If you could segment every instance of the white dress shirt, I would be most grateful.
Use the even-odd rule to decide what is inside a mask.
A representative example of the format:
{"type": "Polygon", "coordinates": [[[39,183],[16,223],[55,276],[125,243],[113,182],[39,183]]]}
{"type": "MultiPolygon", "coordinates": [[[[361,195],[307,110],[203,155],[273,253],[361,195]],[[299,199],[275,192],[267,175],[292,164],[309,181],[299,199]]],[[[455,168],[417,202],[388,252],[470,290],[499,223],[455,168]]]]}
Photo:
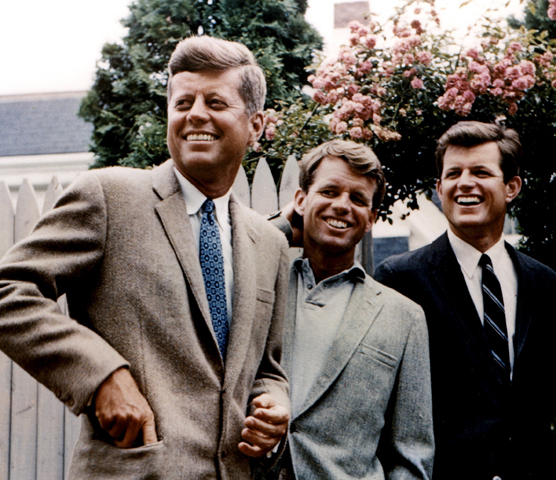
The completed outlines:
{"type": "MultiPolygon", "coordinates": [[[[516,320],[517,292],[517,274],[510,256],[504,245],[503,237],[485,253],[491,258],[493,268],[501,287],[504,303],[509,344],[509,354],[512,374],[514,362],[514,346],[513,341],[515,332],[516,320]]],[[[484,310],[482,288],[482,269],[479,264],[482,253],[469,244],[458,237],[448,228],[448,235],[449,241],[459,263],[470,294],[480,318],[484,326],[484,310]]]]}
{"type": "MultiPolygon", "coordinates": [[[[233,281],[233,263],[231,218],[229,212],[229,203],[231,191],[228,191],[228,193],[221,197],[213,199],[215,206],[215,215],[218,225],[223,254],[225,286],[226,290],[227,312],[228,321],[230,324],[232,319],[233,281]]],[[[202,214],[201,208],[207,197],[202,193],[190,182],[174,167],[174,171],[179,182],[185,201],[197,249],[199,251],[200,225],[202,214]]]]}

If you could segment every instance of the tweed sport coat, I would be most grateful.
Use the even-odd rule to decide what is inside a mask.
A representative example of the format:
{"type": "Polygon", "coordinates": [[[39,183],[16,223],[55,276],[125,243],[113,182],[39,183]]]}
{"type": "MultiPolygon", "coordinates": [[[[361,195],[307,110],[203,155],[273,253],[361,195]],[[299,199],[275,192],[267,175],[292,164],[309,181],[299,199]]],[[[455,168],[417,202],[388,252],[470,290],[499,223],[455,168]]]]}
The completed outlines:
{"type": "MultiPolygon", "coordinates": [[[[291,421],[288,448],[294,472],[281,472],[282,477],[299,479],[340,480],[358,479],[373,480],[430,479],[434,452],[428,338],[423,311],[419,306],[391,289],[380,284],[367,275],[365,279],[355,285],[343,319],[322,370],[298,414],[291,421]]],[[[289,374],[291,367],[296,311],[298,274],[291,268],[284,345],[284,367],[289,374]]]]}
{"type": "Polygon", "coordinates": [[[556,320],[554,312],[554,301],[556,294],[556,272],[505,244],[517,271],[518,291],[515,334],[514,338],[515,356],[512,385],[507,390],[497,378],[484,330],[468,290],[460,267],[447,236],[443,234],[431,244],[417,250],[386,259],[376,270],[375,278],[417,302],[425,311],[430,336],[434,425],[437,444],[433,479],[438,480],[491,480],[497,476],[505,480],[556,479],[556,355],[554,349],[556,338],[556,320]]]}
{"type": "Polygon", "coordinates": [[[69,476],[73,479],[165,479],[211,479],[234,480],[251,478],[249,459],[237,450],[249,400],[265,391],[289,409],[288,386],[280,363],[287,275],[287,245],[282,234],[232,196],[229,204],[232,223],[234,282],[233,311],[226,363],[222,361],[213,331],[197,251],[181,190],[170,161],[149,171],[117,167],[87,172],[69,187],[51,212],[42,218],[31,235],[7,253],[0,265],[0,348],[78,414],[85,413],[69,476]],[[98,386],[117,368],[127,365],[154,412],[159,443],[127,450],[112,446],[87,406],[98,386]],[[72,320],[61,313],[55,299],[66,292],[72,320]]]}

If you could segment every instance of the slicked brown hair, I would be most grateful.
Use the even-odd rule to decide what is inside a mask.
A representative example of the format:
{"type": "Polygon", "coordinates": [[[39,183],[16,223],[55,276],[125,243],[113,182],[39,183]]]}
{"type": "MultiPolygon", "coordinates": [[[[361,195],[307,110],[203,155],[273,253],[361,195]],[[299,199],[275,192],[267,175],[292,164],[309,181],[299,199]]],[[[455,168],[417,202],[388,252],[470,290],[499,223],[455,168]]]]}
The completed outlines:
{"type": "Polygon", "coordinates": [[[500,125],[480,122],[476,121],[461,121],[449,128],[439,139],[436,151],[436,162],[438,173],[438,178],[442,177],[444,158],[447,149],[450,145],[457,146],[468,147],[467,148],[489,142],[496,142],[498,146],[501,156],[501,162],[500,166],[503,172],[504,178],[504,183],[507,183],[513,178],[519,174],[520,170],[519,162],[521,157],[522,149],[518,133],[514,130],[500,125]]]}
{"type": "Polygon", "coordinates": [[[329,156],[337,157],[345,161],[354,172],[375,180],[375,187],[372,199],[372,209],[375,210],[379,208],[385,194],[386,186],[385,178],[381,164],[374,152],[367,146],[356,142],[336,139],[324,143],[308,151],[303,157],[300,163],[300,174],[299,179],[300,187],[306,194],[314,180],[315,172],[323,159],[329,156]]]}
{"type": "Polygon", "coordinates": [[[241,84],[238,92],[246,106],[246,111],[249,116],[258,111],[263,110],[266,93],[266,85],[263,71],[258,65],[256,59],[248,48],[241,43],[229,41],[203,35],[199,37],[190,37],[179,42],[170,59],[168,66],[169,73],[168,86],[168,101],[171,97],[171,81],[174,75],[183,72],[198,72],[206,70],[223,71],[228,69],[237,68],[241,71],[241,84]]]}

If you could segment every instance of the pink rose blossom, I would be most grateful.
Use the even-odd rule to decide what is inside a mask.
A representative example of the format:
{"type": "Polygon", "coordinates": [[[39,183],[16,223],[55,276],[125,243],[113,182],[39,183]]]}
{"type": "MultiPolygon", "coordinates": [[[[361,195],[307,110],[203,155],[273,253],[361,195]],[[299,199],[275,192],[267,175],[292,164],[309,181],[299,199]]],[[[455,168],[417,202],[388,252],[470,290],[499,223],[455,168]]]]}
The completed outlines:
{"type": "Polygon", "coordinates": [[[474,48],[471,48],[471,49],[467,51],[466,56],[471,58],[475,60],[478,60],[479,56],[480,55],[478,50],[474,48]]]}
{"type": "Polygon", "coordinates": [[[274,139],[275,135],[275,130],[274,125],[271,124],[265,131],[265,136],[267,140],[271,141],[274,139]]]}
{"type": "Polygon", "coordinates": [[[349,130],[349,134],[351,138],[356,139],[361,139],[363,136],[363,131],[361,127],[354,127],[349,130]]]}
{"type": "Polygon", "coordinates": [[[325,100],[325,96],[323,92],[319,91],[316,91],[313,95],[313,100],[318,103],[320,104],[324,104],[325,100]]]}
{"type": "Polygon", "coordinates": [[[552,5],[548,8],[547,15],[551,20],[556,20],[556,6],[552,5]]]}
{"type": "Polygon", "coordinates": [[[373,49],[376,45],[376,38],[372,36],[366,36],[361,38],[361,43],[368,47],[369,49],[373,49]]]}
{"type": "Polygon", "coordinates": [[[472,91],[468,90],[464,92],[462,96],[463,96],[464,100],[469,103],[473,103],[474,102],[476,97],[475,96],[472,91]]]}
{"type": "Polygon", "coordinates": [[[344,121],[340,121],[336,126],[335,133],[338,134],[342,134],[346,132],[348,128],[348,124],[344,121]]]}
{"type": "Polygon", "coordinates": [[[358,85],[351,83],[353,84],[349,84],[347,88],[348,94],[348,96],[352,96],[356,94],[359,90],[360,87],[358,85]]]}
{"type": "Polygon", "coordinates": [[[515,103],[510,103],[508,110],[508,114],[512,116],[517,112],[518,108],[517,104],[515,103]]]}
{"type": "Polygon", "coordinates": [[[411,81],[411,86],[415,89],[420,89],[424,88],[424,84],[422,80],[420,78],[416,77],[411,81]]]}
{"type": "Polygon", "coordinates": [[[503,94],[503,90],[500,88],[498,87],[493,89],[489,92],[494,96],[501,96],[503,94]]]}
{"type": "Polygon", "coordinates": [[[431,53],[427,51],[421,51],[416,54],[418,60],[421,64],[426,65],[430,64],[433,58],[431,53]]]}
{"type": "Polygon", "coordinates": [[[519,66],[523,75],[535,76],[535,66],[532,62],[523,60],[525,61],[520,62],[519,66]]]}

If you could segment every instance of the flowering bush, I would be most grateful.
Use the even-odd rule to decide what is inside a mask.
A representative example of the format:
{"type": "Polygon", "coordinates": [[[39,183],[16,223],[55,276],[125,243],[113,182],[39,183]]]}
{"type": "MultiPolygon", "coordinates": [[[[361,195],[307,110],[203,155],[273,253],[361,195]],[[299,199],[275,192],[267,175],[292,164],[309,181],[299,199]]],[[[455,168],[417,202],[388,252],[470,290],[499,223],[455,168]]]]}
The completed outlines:
{"type": "MultiPolygon", "coordinates": [[[[349,43],[340,50],[337,59],[327,60],[311,68],[312,99],[291,105],[282,104],[275,110],[267,112],[268,123],[265,135],[247,162],[264,154],[268,158],[277,176],[282,163],[292,153],[298,158],[308,149],[335,136],[368,143],[382,161],[388,182],[387,193],[380,212],[381,219],[389,219],[390,208],[396,200],[405,199],[411,208],[418,208],[415,195],[422,191],[432,193],[436,177],[434,152],[438,138],[453,124],[463,119],[489,122],[500,121],[519,131],[524,149],[522,172],[524,192],[512,208],[524,236],[523,247],[543,262],[556,267],[556,258],[553,253],[556,240],[556,170],[553,159],[556,148],[556,68],[553,47],[546,32],[519,29],[512,31],[505,25],[485,19],[483,27],[465,48],[441,29],[433,0],[409,0],[390,21],[381,26],[374,22],[364,25],[352,21],[349,43]]],[[[556,15],[556,0],[550,0],[548,15],[556,15]]]]}

